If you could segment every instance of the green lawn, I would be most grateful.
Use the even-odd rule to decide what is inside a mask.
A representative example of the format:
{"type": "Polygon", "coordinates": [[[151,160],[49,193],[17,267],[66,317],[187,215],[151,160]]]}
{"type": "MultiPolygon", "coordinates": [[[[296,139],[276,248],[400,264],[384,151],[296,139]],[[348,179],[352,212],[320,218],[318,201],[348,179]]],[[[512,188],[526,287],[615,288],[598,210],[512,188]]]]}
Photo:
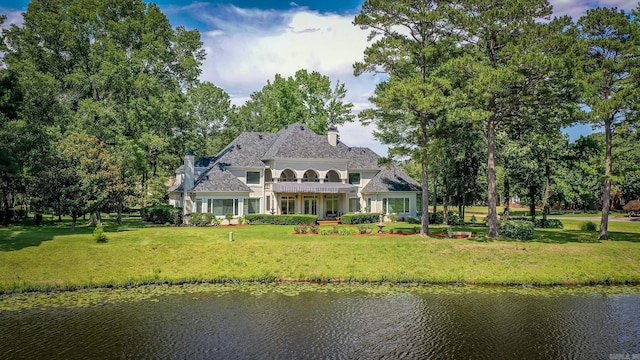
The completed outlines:
{"type": "MultiPolygon", "coordinates": [[[[189,227],[146,227],[134,220],[119,228],[108,221],[105,227],[109,240],[107,244],[98,244],[91,237],[92,228],[82,226],[72,235],[67,226],[32,226],[0,228],[0,292],[66,289],[158,283],[295,280],[314,281],[333,281],[450,282],[500,284],[580,284],[640,282],[640,222],[610,222],[611,241],[597,242],[598,233],[579,231],[581,221],[564,221],[566,229],[536,229],[534,241],[525,243],[505,240],[492,241],[422,237],[418,235],[390,237],[362,236],[293,235],[293,226],[228,226],[201,228],[189,227]],[[229,231],[234,233],[235,241],[229,242],[229,231]]],[[[487,228],[467,226],[452,229],[484,234],[487,228]]],[[[385,227],[411,229],[416,226],[397,222],[385,227]]],[[[445,231],[445,227],[431,227],[432,232],[445,231]]],[[[355,226],[340,226],[356,231],[355,226]]]]}

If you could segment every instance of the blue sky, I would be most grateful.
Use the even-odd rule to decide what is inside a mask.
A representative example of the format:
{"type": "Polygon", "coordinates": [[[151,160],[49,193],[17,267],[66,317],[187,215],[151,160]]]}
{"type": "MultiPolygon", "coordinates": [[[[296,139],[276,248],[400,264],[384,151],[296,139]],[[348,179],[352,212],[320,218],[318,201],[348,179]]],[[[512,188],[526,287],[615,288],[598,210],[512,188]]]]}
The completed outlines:
{"type": "MultiPolygon", "coordinates": [[[[351,24],[353,18],[358,12],[363,0],[300,0],[296,1],[278,0],[263,1],[251,0],[203,0],[199,1],[183,0],[162,0],[156,2],[168,17],[174,27],[182,25],[189,29],[197,28],[201,33],[207,56],[202,68],[201,80],[213,82],[231,95],[233,103],[239,105],[245,102],[251,93],[260,89],[277,73],[288,77],[301,68],[318,71],[330,77],[334,83],[338,80],[347,87],[347,101],[352,102],[356,112],[372,106],[367,100],[381,78],[372,75],[352,76],[352,63],[362,60],[363,52],[367,45],[366,32],[351,24]]],[[[599,6],[616,7],[629,11],[637,7],[638,0],[549,0],[554,8],[554,15],[569,15],[576,19],[591,9],[599,6]]],[[[341,140],[351,146],[368,146],[381,155],[386,155],[387,147],[372,139],[373,127],[365,127],[356,122],[339,127],[341,140]]],[[[27,9],[28,0],[4,0],[0,6],[0,12],[8,16],[7,23],[21,24],[21,12],[27,9]]],[[[580,125],[568,130],[571,140],[592,131],[590,125],[580,125]]]]}

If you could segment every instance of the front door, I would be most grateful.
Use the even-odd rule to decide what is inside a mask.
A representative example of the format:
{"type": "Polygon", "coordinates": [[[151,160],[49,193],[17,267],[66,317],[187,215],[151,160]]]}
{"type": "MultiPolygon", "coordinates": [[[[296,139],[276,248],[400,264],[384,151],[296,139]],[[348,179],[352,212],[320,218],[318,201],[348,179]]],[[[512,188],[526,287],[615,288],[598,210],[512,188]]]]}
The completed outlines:
{"type": "Polygon", "coordinates": [[[313,198],[309,197],[305,197],[304,200],[304,213],[306,214],[317,215],[317,200],[314,196],[313,198]]]}
{"type": "Polygon", "coordinates": [[[339,204],[338,203],[338,195],[327,195],[325,198],[325,208],[326,212],[325,216],[328,218],[335,218],[339,216],[338,209],[339,204]]]}

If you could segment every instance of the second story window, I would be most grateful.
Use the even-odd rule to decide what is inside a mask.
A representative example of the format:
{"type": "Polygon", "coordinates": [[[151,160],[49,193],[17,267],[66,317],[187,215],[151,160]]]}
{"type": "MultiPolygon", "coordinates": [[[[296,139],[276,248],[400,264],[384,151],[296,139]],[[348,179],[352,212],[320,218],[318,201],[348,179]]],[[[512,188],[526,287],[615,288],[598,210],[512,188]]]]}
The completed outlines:
{"type": "Polygon", "coordinates": [[[359,173],[349,173],[348,178],[349,180],[349,184],[356,185],[360,185],[361,179],[361,174],[359,173]]]}
{"type": "Polygon", "coordinates": [[[260,172],[254,171],[247,171],[246,176],[246,183],[249,184],[260,184],[260,172]]]}

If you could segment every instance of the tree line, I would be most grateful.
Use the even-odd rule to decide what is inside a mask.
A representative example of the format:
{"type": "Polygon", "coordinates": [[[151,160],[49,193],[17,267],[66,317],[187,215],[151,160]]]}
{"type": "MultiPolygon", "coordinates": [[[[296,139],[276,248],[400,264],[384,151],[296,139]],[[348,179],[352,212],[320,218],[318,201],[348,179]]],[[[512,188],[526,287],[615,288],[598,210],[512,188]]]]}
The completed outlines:
{"type": "MultiPolygon", "coordinates": [[[[276,131],[286,124],[301,121],[317,132],[325,132],[329,124],[339,124],[353,120],[352,105],[343,101],[346,91],[342,83],[332,84],[328,77],[317,72],[301,70],[286,78],[278,74],[242,106],[232,106],[228,94],[214,84],[198,80],[205,55],[199,32],[181,27],[174,28],[156,4],[126,0],[103,1],[97,0],[32,0],[24,13],[22,26],[10,25],[2,30],[0,73],[0,190],[3,223],[8,224],[16,209],[72,216],[74,227],[78,217],[91,212],[94,222],[101,212],[117,212],[119,222],[124,208],[166,202],[166,182],[180,162],[186,148],[191,148],[199,155],[214,155],[242,131],[276,131]]],[[[7,19],[0,15],[0,26],[7,19]]]]}
{"type": "MultiPolygon", "coordinates": [[[[570,202],[582,197],[569,185],[573,182],[582,182],[581,190],[597,176],[600,187],[588,191],[599,196],[601,212],[600,239],[608,238],[608,217],[613,183],[637,183],[638,165],[632,161],[629,167],[615,174],[613,144],[625,138],[636,146],[621,147],[637,160],[637,118],[640,48],[640,7],[630,13],[614,8],[598,8],[590,10],[575,22],[568,16],[552,18],[552,6],[545,0],[454,0],[400,1],[366,0],[353,24],[371,32],[363,61],[354,64],[354,74],[383,73],[388,77],[377,86],[370,100],[376,107],[361,112],[360,118],[376,125],[379,140],[393,146],[393,154],[409,157],[417,164],[423,188],[422,201],[423,209],[429,208],[429,188],[445,202],[455,193],[459,205],[469,204],[477,198],[485,199],[488,206],[488,236],[498,237],[498,193],[507,198],[516,193],[531,198],[532,214],[539,195],[547,216],[551,200],[570,202]],[[594,136],[569,145],[560,130],[577,123],[593,124],[603,129],[604,139],[591,147],[594,136]],[[603,163],[595,168],[576,166],[576,155],[602,150],[603,163]],[[486,175],[485,191],[478,191],[475,179],[480,170],[486,175]],[[481,165],[477,160],[480,153],[485,157],[481,165]]],[[[428,233],[428,213],[423,211],[421,233],[428,233]]]]}

